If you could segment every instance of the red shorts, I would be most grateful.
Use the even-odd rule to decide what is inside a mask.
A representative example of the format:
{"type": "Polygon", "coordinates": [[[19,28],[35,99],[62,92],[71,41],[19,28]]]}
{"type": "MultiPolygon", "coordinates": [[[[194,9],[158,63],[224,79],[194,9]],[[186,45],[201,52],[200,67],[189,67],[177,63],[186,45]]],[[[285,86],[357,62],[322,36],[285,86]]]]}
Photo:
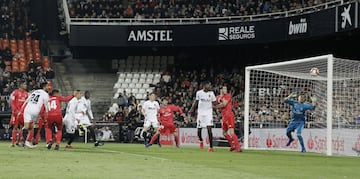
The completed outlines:
{"type": "Polygon", "coordinates": [[[226,114],[228,115],[223,115],[222,118],[222,127],[223,131],[226,131],[231,128],[235,128],[235,124],[234,115],[232,114],[226,114]]]}
{"type": "Polygon", "coordinates": [[[58,130],[62,130],[63,123],[62,122],[62,115],[60,114],[49,114],[47,120],[47,126],[45,127],[52,128],[52,127],[55,122],[58,130]]]}
{"type": "Polygon", "coordinates": [[[165,134],[168,130],[169,133],[173,133],[176,132],[176,127],[173,123],[173,125],[166,125],[162,127],[159,128],[159,132],[162,134],[165,134]]]}
{"type": "Polygon", "coordinates": [[[15,113],[13,112],[11,115],[11,117],[9,123],[10,126],[14,126],[18,125],[17,117],[15,113]]]}
{"type": "Polygon", "coordinates": [[[19,126],[24,126],[24,117],[23,113],[19,113],[16,118],[17,124],[19,126]]]}

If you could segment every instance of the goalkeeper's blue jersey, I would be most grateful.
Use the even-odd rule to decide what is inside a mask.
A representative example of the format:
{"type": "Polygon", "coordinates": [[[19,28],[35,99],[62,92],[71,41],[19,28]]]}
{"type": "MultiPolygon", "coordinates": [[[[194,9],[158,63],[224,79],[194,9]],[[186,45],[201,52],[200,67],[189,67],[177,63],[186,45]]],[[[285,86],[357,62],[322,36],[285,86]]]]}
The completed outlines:
{"type": "Polygon", "coordinates": [[[296,121],[305,121],[305,114],[307,110],[314,110],[315,108],[314,106],[308,103],[300,103],[296,100],[289,99],[289,100],[284,101],[292,106],[292,113],[291,120],[296,121]]]}

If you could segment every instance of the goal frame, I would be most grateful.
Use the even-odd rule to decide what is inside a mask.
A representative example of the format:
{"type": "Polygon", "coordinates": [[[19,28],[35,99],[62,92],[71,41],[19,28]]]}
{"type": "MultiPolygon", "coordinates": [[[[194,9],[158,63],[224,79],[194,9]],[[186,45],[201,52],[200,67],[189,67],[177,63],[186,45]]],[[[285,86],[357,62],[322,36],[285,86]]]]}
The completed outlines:
{"type": "Polygon", "coordinates": [[[327,75],[326,79],[327,85],[326,95],[327,95],[326,117],[327,123],[326,121],[327,126],[326,135],[327,138],[326,143],[327,148],[326,151],[326,155],[330,156],[332,153],[332,118],[333,90],[333,60],[334,58],[332,54],[324,55],[300,59],[281,62],[271,63],[259,65],[251,66],[247,66],[245,69],[245,83],[244,106],[244,149],[249,149],[249,114],[250,110],[249,106],[250,94],[250,76],[251,70],[268,67],[281,66],[286,65],[297,64],[307,62],[327,59],[327,75]]]}

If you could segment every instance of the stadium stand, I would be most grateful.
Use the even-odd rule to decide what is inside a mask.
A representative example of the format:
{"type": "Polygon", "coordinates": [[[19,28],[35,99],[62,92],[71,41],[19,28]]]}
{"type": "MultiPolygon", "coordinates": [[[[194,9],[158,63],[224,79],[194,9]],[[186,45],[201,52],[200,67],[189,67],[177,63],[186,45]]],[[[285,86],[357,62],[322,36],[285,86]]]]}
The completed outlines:
{"type": "Polygon", "coordinates": [[[175,0],[167,1],[153,0],[145,1],[141,0],[133,1],[123,1],[121,5],[114,1],[109,0],[103,1],[91,1],[71,0],[68,4],[70,16],[74,18],[133,18],[137,19],[166,18],[183,18],[216,17],[239,16],[272,13],[280,12],[308,7],[315,6],[326,1],[312,1],[308,0],[304,1],[285,1],[281,0],[271,1],[262,1],[258,0],[250,1],[242,1],[230,0],[224,1],[208,0],[204,1],[198,0],[175,0]]]}
{"type": "MultiPolygon", "coordinates": [[[[24,80],[28,82],[28,90],[30,91],[35,88],[37,88],[40,83],[48,81],[51,86],[56,85],[51,81],[54,77],[54,72],[51,68],[51,62],[48,56],[43,56],[40,47],[40,43],[38,31],[36,24],[31,22],[28,15],[29,9],[29,1],[2,1],[0,5],[1,7],[1,23],[0,30],[1,34],[0,39],[0,62],[1,66],[0,70],[1,74],[0,78],[1,84],[0,92],[2,99],[6,99],[6,105],[10,106],[9,102],[10,95],[14,89],[18,88],[17,82],[24,80]]],[[[11,108],[9,107],[7,112],[11,112],[11,108]]]]}

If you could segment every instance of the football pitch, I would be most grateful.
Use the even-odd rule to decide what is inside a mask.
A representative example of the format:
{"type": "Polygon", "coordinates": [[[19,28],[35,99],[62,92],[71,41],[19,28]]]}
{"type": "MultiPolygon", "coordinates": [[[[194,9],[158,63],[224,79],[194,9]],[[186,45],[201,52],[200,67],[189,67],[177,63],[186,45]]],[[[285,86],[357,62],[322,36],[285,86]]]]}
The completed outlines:
{"type": "Polygon", "coordinates": [[[74,143],[74,149],[65,149],[63,144],[59,151],[49,150],[46,148],[44,143],[40,143],[38,147],[33,149],[26,149],[19,147],[9,148],[10,142],[0,142],[0,178],[88,178],[99,178],[150,179],[203,179],[224,178],[259,179],[281,178],[286,179],[325,179],[330,178],[338,179],[360,178],[360,157],[341,157],[335,156],[329,157],[322,154],[293,152],[285,151],[253,150],[246,150],[241,153],[229,152],[227,147],[215,147],[213,153],[208,153],[206,149],[201,150],[196,147],[185,147],[178,148],[171,146],[158,147],[157,145],[147,148],[140,144],[131,144],[107,143],[103,146],[95,148],[92,144],[74,143]]]}

